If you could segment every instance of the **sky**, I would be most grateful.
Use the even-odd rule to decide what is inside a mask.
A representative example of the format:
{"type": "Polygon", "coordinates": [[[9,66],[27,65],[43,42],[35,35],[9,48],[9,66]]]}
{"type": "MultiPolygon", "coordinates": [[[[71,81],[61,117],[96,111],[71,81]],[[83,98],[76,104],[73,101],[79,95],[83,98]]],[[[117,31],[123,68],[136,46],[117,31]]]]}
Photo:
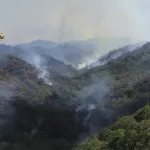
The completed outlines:
{"type": "Polygon", "coordinates": [[[96,37],[107,38],[122,37],[126,37],[130,38],[131,42],[148,41],[150,40],[150,10],[149,8],[150,4],[150,0],[0,0],[1,7],[0,22],[0,32],[4,33],[6,38],[4,39],[10,44],[15,44],[29,42],[33,40],[40,39],[53,41],[58,42],[62,42],[76,40],[86,40],[90,38],[96,37]]]}

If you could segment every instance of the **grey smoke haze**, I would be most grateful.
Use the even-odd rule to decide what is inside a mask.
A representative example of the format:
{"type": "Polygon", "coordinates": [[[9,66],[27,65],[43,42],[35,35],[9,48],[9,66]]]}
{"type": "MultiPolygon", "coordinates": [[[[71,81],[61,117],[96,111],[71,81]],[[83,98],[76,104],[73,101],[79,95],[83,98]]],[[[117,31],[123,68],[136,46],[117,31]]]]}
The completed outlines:
{"type": "Polygon", "coordinates": [[[56,43],[54,44],[53,42],[49,41],[37,40],[33,42],[25,44],[21,44],[18,46],[28,51],[26,55],[30,58],[30,52],[32,57],[33,54],[31,53],[37,53],[38,50],[42,52],[40,53],[45,53],[45,55],[49,55],[60,61],[65,62],[63,63],[69,64],[78,69],[80,69],[94,62],[107,52],[107,51],[115,49],[121,47],[130,43],[130,40],[127,38],[109,38],[111,39],[105,38],[93,38],[88,40],[82,41],[73,41],[61,43],[62,44],[56,43]]]}
{"type": "Polygon", "coordinates": [[[0,11],[4,12],[9,11],[4,15],[0,13],[1,23],[1,31],[4,32],[8,42],[13,44],[16,43],[28,42],[37,39],[45,39],[54,41],[58,41],[60,34],[60,25],[65,26],[65,31],[61,30],[63,34],[63,41],[74,40],[81,40],[88,39],[94,37],[104,37],[108,38],[113,37],[129,37],[132,42],[137,42],[145,40],[150,40],[150,33],[149,29],[150,21],[149,17],[150,12],[149,8],[150,2],[149,0],[112,0],[78,0],[74,1],[70,0],[35,0],[25,1],[15,0],[11,1],[5,0],[1,0],[1,6],[3,6],[0,11]],[[67,12],[68,8],[75,9],[75,13],[71,14],[69,18],[64,17],[65,21],[60,21],[64,19],[60,17],[67,12]]]}
{"type": "Polygon", "coordinates": [[[88,126],[89,127],[89,131],[92,132],[98,130],[101,126],[100,122],[98,122],[98,118],[103,118],[104,116],[105,115],[105,116],[107,120],[107,116],[109,113],[109,111],[107,109],[104,113],[104,110],[101,112],[97,112],[96,116],[98,116],[95,119],[95,115],[93,118],[93,114],[98,110],[104,109],[103,107],[106,98],[104,97],[108,94],[109,90],[108,81],[110,78],[109,76],[107,77],[100,78],[96,77],[93,76],[90,81],[89,84],[89,86],[87,86],[82,90],[79,93],[77,97],[77,104],[79,104],[77,110],[76,108],[77,114],[85,110],[88,112],[86,116],[84,121],[84,125],[88,126]],[[105,113],[108,114],[106,116],[105,113]],[[97,122],[96,124],[94,123],[97,122]]]}
{"type": "Polygon", "coordinates": [[[65,32],[64,34],[65,30],[67,21],[68,16],[69,18],[70,13],[68,12],[66,12],[66,13],[62,15],[61,19],[59,32],[60,36],[59,35],[58,41],[61,42],[63,41],[64,36],[65,32]]]}
{"type": "Polygon", "coordinates": [[[111,115],[112,112],[104,107],[104,102],[105,104],[106,97],[110,89],[108,84],[111,77],[109,74],[108,76],[104,77],[96,77],[94,76],[89,79],[89,82],[87,86],[78,93],[77,98],[77,104],[78,106],[76,110],[77,114],[77,121],[81,116],[83,111],[85,111],[84,120],[83,125],[88,128],[88,133],[82,133],[80,136],[79,141],[81,141],[87,136],[92,133],[97,132],[104,126],[109,124],[112,120],[111,115]]]}
{"type": "Polygon", "coordinates": [[[80,91],[79,92],[77,98],[77,103],[81,104],[80,105],[79,110],[82,109],[87,108],[88,111],[95,109],[98,104],[102,104],[104,99],[106,98],[104,98],[109,91],[109,86],[107,85],[108,80],[110,77],[101,78],[95,77],[93,76],[89,82],[89,86],[87,86],[83,89],[80,91]]]}
{"type": "Polygon", "coordinates": [[[140,43],[129,45],[122,47],[118,49],[113,53],[114,52],[110,53],[112,52],[106,54],[100,58],[95,62],[89,65],[88,68],[96,67],[98,66],[102,66],[106,64],[110,61],[114,59],[116,59],[124,54],[128,52],[132,52],[132,51],[136,50],[141,47],[146,43],[144,42],[140,42],[140,43]]]}
{"type": "MultiPolygon", "coordinates": [[[[75,64],[76,68],[82,68],[94,62],[101,56],[111,50],[127,44],[134,43],[150,39],[149,28],[149,18],[148,14],[149,10],[147,6],[150,3],[146,0],[141,2],[140,0],[126,0],[128,1],[116,0],[113,1],[109,0],[78,0],[74,1],[66,0],[59,1],[49,0],[40,1],[31,0],[30,3],[21,4],[21,8],[27,12],[22,14],[30,24],[24,27],[24,20],[18,16],[19,23],[11,26],[9,29],[13,31],[13,39],[9,40],[11,32],[7,31],[7,26],[5,26],[7,41],[16,40],[16,34],[19,34],[17,38],[18,41],[30,41],[34,39],[45,39],[60,42],[75,40],[83,40],[95,37],[99,37],[106,40],[99,41],[99,47],[91,51],[96,51],[89,57],[85,57],[84,61],[80,62],[76,62],[79,64],[75,64]],[[123,44],[119,39],[116,45],[111,43],[116,43],[110,41],[106,43],[104,42],[110,39],[118,39],[121,37],[127,37],[128,41],[125,40],[123,44]],[[32,11],[28,8],[32,8],[35,3],[37,8],[32,11]],[[35,10],[41,10],[38,12],[35,10]],[[17,28],[15,27],[20,26],[17,28]]],[[[17,0],[15,0],[14,3],[20,4],[17,0]]],[[[66,59],[68,59],[67,54],[64,54],[66,59]]],[[[11,5],[15,7],[17,6],[11,5]]]]}
{"type": "Polygon", "coordinates": [[[59,31],[58,29],[59,35],[58,42],[64,42],[66,37],[65,36],[69,37],[68,38],[72,35],[70,35],[71,31],[73,36],[74,35],[75,37],[73,29],[66,29],[71,25],[69,25],[72,18],[73,17],[77,15],[81,15],[79,14],[83,11],[80,11],[83,9],[82,6],[79,5],[73,2],[67,0],[65,4],[66,4],[64,8],[64,12],[63,10],[62,14],[60,14],[60,24],[59,31]]]}

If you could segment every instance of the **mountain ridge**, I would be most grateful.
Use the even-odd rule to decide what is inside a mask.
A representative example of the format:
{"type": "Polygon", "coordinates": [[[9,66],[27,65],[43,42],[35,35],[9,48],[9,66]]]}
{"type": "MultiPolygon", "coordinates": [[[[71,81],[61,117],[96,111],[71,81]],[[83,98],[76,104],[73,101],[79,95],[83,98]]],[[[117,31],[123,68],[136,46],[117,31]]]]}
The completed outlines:
{"type": "Polygon", "coordinates": [[[97,59],[102,55],[103,55],[108,51],[112,49],[117,48],[130,43],[130,41],[128,38],[124,38],[108,39],[96,38],[94,38],[90,39],[82,41],[70,41],[62,43],[55,43],[51,45],[52,41],[36,40],[26,44],[21,45],[15,45],[32,51],[37,48],[42,49],[40,50],[45,52],[44,53],[53,57],[58,60],[65,62],[67,64],[69,64],[78,69],[79,69],[93,62],[97,59]],[[49,47],[45,47],[43,43],[49,43],[50,45],[49,47]],[[34,46],[32,46],[33,44],[34,42],[34,46]],[[40,44],[41,42],[41,46],[40,44]]]}
{"type": "Polygon", "coordinates": [[[147,42],[140,42],[140,43],[128,45],[125,46],[117,49],[111,50],[106,54],[100,58],[94,63],[93,63],[87,67],[90,68],[104,65],[105,64],[114,59],[116,59],[122,55],[127,54],[125,53],[131,52],[139,48],[145,44],[147,42]]]}

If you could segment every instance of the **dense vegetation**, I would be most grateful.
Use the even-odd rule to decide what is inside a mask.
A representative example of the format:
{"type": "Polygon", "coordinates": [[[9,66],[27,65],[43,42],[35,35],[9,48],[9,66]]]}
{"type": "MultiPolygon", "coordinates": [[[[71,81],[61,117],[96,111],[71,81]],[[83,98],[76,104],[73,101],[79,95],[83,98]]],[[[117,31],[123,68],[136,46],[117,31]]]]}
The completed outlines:
{"type": "Polygon", "coordinates": [[[81,75],[77,77],[74,79],[79,80],[87,82],[87,80],[96,76],[100,80],[106,79],[105,80],[109,89],[109,91],[106,98],[107,103],[107,107],[113,108],[117,108],[122,107],[129,104],[130,103],[137,103],[135,102],[143,103],[143,105],[147,104],[149,100],[149,87],[150,77],[149,79],[150,72],[149,68],[150,60],[150,44],[148,43],[143,46],[137,50],[129,53],[127,53],[118,58],[118,59],[110,61],[109,63],[103,66],[90,69],[81,75]],[[142,102],[141,101],[142,98],[142,102]]]}
{"type": "Polygon", "coordinates": [[[4,115],[5,119],[10,119],[8,121],[8,122],[1,126],[0,130],[1,143],[1,147],[4,147],[4,149],[29,149],[35,149],[39,150],[46,149],[50,149],[54,150],[61,149],[65,149],[63,150],[70,149],[73,145],[74,141],[76,141],[81,130],[83,130],[80,125],[76,122],[75,115],[74,111],[70,108],[66,109],[62,108],[57,108],[51,105],[52,104],[35,105],[37,106],[30,105],[27,101],[22,99],[18,97],[14,99],[14,101],[10,103],[11,106],[15,111],[11,117],[10,117],[8,113],[8,118],[6,113],[1,111],[1,115],[4,115]]]}
{"type": "Polygon", "coordinates": [[[134,114],[130,116],[127,116],[119,118],[118,119],[112,126],[106,128],[101,132],[99,134],[95,135],[92,137],[88,138],[81,144],[78,147],[79,150],[142,150],[149,150],[150,148],[150,106],[148,105],[146,105],[146,106],[139,110],[134,114]]]}
{"type": "Polygon", "coordinates": [[[11,55],[2,55],[0,59],[0,101],[4,102],[4,104],[0,106],[0,149],[21,149],[19,150],[38,149],[40,150],[47,149],[57,150],[62,149],[66,150],[72,148],[79,135],[84,129],[81,124],[76,121],[76,117],[75,110],[71,107],[69,103],[65,102],[67,95],[63,97],[67,92],[67,90],[62,90],[69,82],[71,87],[70,79],[68,77],[64,77],[59,74],[53,73],[53,80],[57,80],[58,83],[64,83],[62,88],[55,81],[55,88],[46,84],[42,78],[38,78],[39,70],[23,60],[18,58],[11,55]]]}
{"type": "Polygon", "coordinates": [[[16,57],[10,56],[12,55],[6,56],[7,55],[2,55],[0,59],[0,78],[1,78],[0,82],[4,82],[5,83],[3,87],[5,88],[8,83],[11,86],[7,87],[7,89],[8,91],[13,90],[13,95],[17,96],[21,96],[26,97],[27,100],[32,101],[38,101],[43,99],[52,92],[51,87],[44,83],[45,82],[41,79],[38,79],[38,72],[39,72],[36,68],[22,60],[16,57]]]}
{"type": "MultiPolygon", "coordinates": [[[[96,120],[98,120],[99,124],[99,130],[102,130],[101,126],[102,127],[112,124],[116,119],[117,117],[131,114],[135,112],[140,108],[150,103],[150,76],[149,78],[150,73],[149,69],[150,59],[150,44],[146,43],[145,45],[135,51],[131,52],[127,54],[127,53],[118,58],[118,59],[110,61],[107,65],[100,67],[93,68],[81,75],[75,78],[83,81],[95,77],[99,77],[99,80],[105,79],[106,82],[109,89],[109,91],[105,97],[104,96],[103,103],[98,101],[97,106],[97,110],[93,111],[91,117],[92,122],[96,114],[96,120]],[[103,113],[98,110],[104,110],[103,113]],[[109,114],[111,115],[107,118],[108,113],[109,114]],[[105,119],[102,117],[105,116],[105,119]]],[[[103,144],[106,145],[102,142],[109,142],[107,141],[103,141],[103,139],[98,140],[93,138],[90,139],[87,139],[86,144],[87,142],[86,147],[89,143],[89,147],[95,143],[102,146],[103,144]]],[[[111,146],[116,144],[113,143],[112,145],[104,149],[134,149],[135,144],[130,147],[126,147],[122,145],[118,145],[122,148],[117,147],[113,147],[111,146]]],[[[120,134],[126,134],[124,130],[121,129],[116,132],[120,131],[119,135],[120,134]]],[[[139,130],[139,134],[145,134],[140,130],[139,130]]],[[[145,135],[145,138],[150,138],[145,135]]],[[[138,138],[135,140],[140,141],[138,138]]],[[[135,120],[130,120],[131,122],[130,123],[135,120]]],[[[98,149],[100,149],[100,146],[98,146],[98,149]]],[[[148,139],[147,143],[147,145],[149,141],[148,139]]],[[[130,143],[134,143],[133,141],[130,143]]],[[[84,149],[84,145],[82,148],[84,149]]],[[[119,126],[118,129],[120,129],[119,126]]],[[[142,131],[145,132],[147,131],[142,131]]],[[[114,138],[113,136],[112,139],[114,138]]]]}
{"type": "MultiPolygon", "coordinates": [[[[37,75],[39,72],[35,67],[23,60],[12,55],[6,56],[1,56],[0,61],[0,101],[4,101],[4,110],[1,115],[5,123],[1,128],[0,142],[3,149],[34,150],[32,149],[43,150],[49,149],[56,150],[69,150],[75,146],[82,132],[88,132],[88,129],[83,126],[84,119],[88,116],[88,120],[87,124],[94,124],[100,132],[92,137],[85,140],[78,148],[82,150],[95,150],[99,149],[112,150],[126,150],[131,149],[135,150],[142,149],[144,150],[149,149],[149,122],[150,107],[146,104],[150,104],[150,72],[149,68],[150,64],[150,43],[148,43],[135,51],[127,53],[103,66],[81,71],[78,75],[79,76],[71,77],[64,76],[53,70],[50,71],[53,84],[53,86],[45,84],[43,79],[39,79],[37,75]],[[94,105],[94,109],[81,110],[81,112],[77,114],[75,109],[87,105],[92,106],[94,105]],[[103,128],[114,123],[113,125],[105,129],[103,128]],[[137,109],[145,106],[136,113],[137,109]],[[79,114],[79,120],[75,119],[79,114]],[[122,117],[121,116],[129,115],[126,117],[122,117]],[[11,110],[9,114],[8,108],[11,110]],[[121,117],[117,120],[116,122],[117,117],[121,117]]],[[[46,62],[52,63],[50,60],[46,62]]]]}

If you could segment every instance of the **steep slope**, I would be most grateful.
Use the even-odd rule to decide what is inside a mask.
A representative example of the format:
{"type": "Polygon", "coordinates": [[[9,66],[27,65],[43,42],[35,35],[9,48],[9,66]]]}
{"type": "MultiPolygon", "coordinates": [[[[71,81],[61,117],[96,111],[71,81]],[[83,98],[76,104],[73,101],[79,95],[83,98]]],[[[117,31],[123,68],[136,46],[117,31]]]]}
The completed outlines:
{"type": "Polygon", "coordinates": [[[0,149],[9,149],[7,150],[16,149],[26,149],[24,150],[33,149],[41,150],[46,149],[58,149],[70,150],[74,146],[74,142],[78,137],[81,131],[83,130],[82,125],[76,123],[75,113],[74,110],[69,107],[71,99],[69,97],[68,103],[65,102],[66,98],[70,96],[66,95],[65,85],[68,88],[67,84],[71,82],[69,77],[64,77],[58,74],[58,78],[56,75],[57,73],[54,72],[54,76],[59,84],[63,84],[62,88],[58,91],[56,86],[55,88],[46,84],[45,84],[44,80],[39,78],[38,75],[41,72],[37,68],[23,60],[19,58],[9,55],[4,54],[0,56],[0,103],[1,101],[0,110],[0,139],[1,137],[0,145],[0,149]]]}
{"type": "Polygon", "coordinates": [[[123,98],[124,92],[127,92],[127,90],[131,90],[131,88],[134,92],[134,85],[138,82],[146,77],[148,77],[150,72],[149,68],[150,54],[150,43],[147,43],[142,46],[142,47],[137,49],[137,50],[123,55],[117,59],[115,60],[111,60],[108,64],[98,67],[92,68],[88,70],[81,75],[80,75],[77,77],[74,78],[82,81],[83,79],[86,83],[86,81],[93,78],[93,77],[97,77],[99,81],[100,80],[105,79],[104,81],[107,83],[108,81],[109,90],[110,88],[109,96],[110,100],[112,100],[116,101],[118,106],[119,102],[123,104],[123,103],[127,102],[124,99],[129,100],[128,98],[126,99],[123,98]],[[123,99],[120,98],[122,97],[123,99]],[[113,98],[114,96],[114,100],[113,98]]]}
{"type": "Polygon", "coordinates": [[[90,68],[104,65],[110,61],[114,59],[116,59],[122,55],[127,54],[125,53],[131,52],[137,49],[143,45],[144,45],[145,42],[141,42],[143,43],[134,44],[125,46],[125,47],[117,49],[117,50],[110,51],[108,52],[110,53],[106,54],[99,59],[94,63],[93,63],[87,67],[90,68]]]}
{"type": "Polygon", "coordinates": [[[36,68],[22,60],[13,56],[9,55],[1,55],[0,62],[0,68],[1,72],[0,76],[1,90],[1,98],[4,99],[7,97],[9,92],[12,93],[10,98],[8,99],[12,99],[12,97],[20,96],[23,97],[32,102],[33,101],[38,102],[42,102],[41,100],[45,98],[46,96],[51,94],[52,90],[52,88],[48,85],[44,83],[44,81],[38,78],[39,70],[36,69],[36,68]]]}
{"type": "Polygon", "coordinates": [[[34,66],[39,65],[41,67],[45,67],[50,70],[54,71],[64,76],[74,76],[77,72],[77,70],[70,65],[66,65],[66,64],[48,55],[37,53],[35,55],[33,54],[34,55],[30,57],[32,58],[28,57],[29,61],[30,62],[34,65],[36,65],[34,66]],[[37,60],[40,59],[39,64],[37,60]],[[37,61],[37,64],[36,63],[37,61]]]}
{"type": "MultiPolygon", "coordinates": [[[[40,64],[41,61],[45,66],[51,64],[50,68],[58,64],[48,56],[42,55],[46,60],[39,61],[40,57],[39,57],[33,53],[28,54],[35,56],[35,61],[28,63],[20,58],[24,56],[24,53],[20,53],[18,58],[11,55],[0,55],[0,98],[3,101],[12,97],[15,103],[13,104],[17,115],[17,117],[13,117],[13,125],[8,125],[13,128],[11,132],[3,137],[3,141],[10,143],[6,146],[15,148],[21,144],[24,149],[28,149],[26,142],[35,149],[42,149],[41,145],[45,145],[47,149],[71,149],[80,134],[81,140],[83,131],[85,131],[87,135],[101,130],[115,121],[117,117],[133,113],[143,106],[150,103],[150,72],[149,68],[150,64],[150,43],[146,43],[135,51],[125,53],[116,59],[109,61],[107,64],[86,70],[77,76],[71,77],[61,75],[57,70],[49,71],[50,79],[53,83],[53,87],[48,85],[37,75],[40,73],[38,69],[31,64],[40,64]],[[32,103],[39,102],[36,106],[28,104],[28,102],[32,103]],[[71,104],[73,107],[69,108],[71,104]],[[41,142],[40,146],[39,138],[41,142]]],[[[121,135],[127,135],[126,130],[124,133],[124,128],[118,131],[119,127],[111,130],[113,135],[119,134],[122,138],[121,141],[127,140],[121,135]]],[[[113,139],[112,137],[111,142],[99,137],[104,143],[105,148],[112,148],[109,144],[112,142],[116,148],[115,142],[113,143],[113,139]]],[[[137,123],[143,113],[139,114],[134,121],[137,123]]],[[[9,46],[7,51],[16,51],[16,47],[13,49],[9,46]]],[[[141,133],[145,133],[148,129],[144,129],[141,133]]],[[[93,141],[99,144],[99,140],[93,141]]],[[[84,145],[86,150],[87,146],[88,145],[84,145]]],[[[120,140],[117,141],[120,145],[120,140]]],[[[4,47],[3,51],[6,52],[4,47]]],[[[79,148],[83,148],[83,144],[82,146],[79,148]]],[[[19,52],[20,48],[17,49],[19,52]]]]}
{"type": "Polygon", "coordinates": [[[75,69],[71,66],[64,63],[60,61],[55,59],[49,55],[46,55],[41,49],[37,48],[33,49],[30,51],[30,47],[29,49],[24,49],[14,46],[13,48],[12,46],[0,45],[0,53],[3,54],[9,54],[20,58],[30,63],[36,67],[42,67],[40,68],[46,67],[46,68],[57,72],[63,75],[65,75],[70,76],[75,74],[76,73],[76,69],[75,69]]]}
{"type": "Polygon", "coordinates": [[[150,63],[150,43],[146,43],[135,51],[127,53],[115,60],[111,60],[110,62],[105,65],[93,68],[88,70],[82,74],[73,78],[75,80],[79,80],[82,85],[81,92],[78,98],[79,100],[77,104],[79,103],[78,110],[86,110],[88,115],[87,114],[87,118],[86,123],[91,132],[96,132],[102,128],[112,123],[119,116],[127,115],[133,113],[138,109],[147,104],[150,103],[150,94],[149,89],[150,77],[149,79],[150,73],[149,65],[150,63]]]}

